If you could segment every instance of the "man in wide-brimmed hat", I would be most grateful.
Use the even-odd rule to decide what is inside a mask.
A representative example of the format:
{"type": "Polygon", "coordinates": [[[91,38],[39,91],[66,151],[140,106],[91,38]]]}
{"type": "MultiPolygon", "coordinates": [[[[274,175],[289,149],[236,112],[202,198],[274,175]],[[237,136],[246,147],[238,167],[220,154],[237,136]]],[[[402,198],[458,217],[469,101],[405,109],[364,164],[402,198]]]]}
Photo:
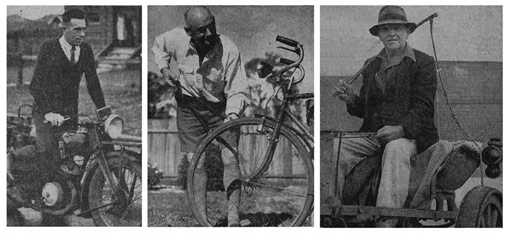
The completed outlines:
{"type": "MultiPolygon", "coordinates": [[[[410,173],[410,157],[423,151],[439,140],[434,120],[434,101],[437,84],[437,80],[434,61],[432,57],[420,51],[413,49],[407,42],[408,37],[417,27],[416,23],[408,22],[404,9],[398,6],[384,6],[379,13],[378,23],[368,30],[371,34],[378,37],[384,45],[383,49],[375,56],[366,61],[367,68],[362,72],[363,82],[359,95],[355,94],[353,88],[341,79],[337,84],[336,89],[339,98],[347,103],[347,109],[350,114],[364,119],[360,132],[374,132],[376,137],[348,138],[342,139],[338,183],[340,189],[339,198],[342,199],[342,188],[345,177],[360,161],[367,157],[382,154],[382,169],[380,183],[375,206],[399,208],[403,207],[408,194],[410,173]]],[[[394,220],[391,225],[396,225],[394,220]]]]}

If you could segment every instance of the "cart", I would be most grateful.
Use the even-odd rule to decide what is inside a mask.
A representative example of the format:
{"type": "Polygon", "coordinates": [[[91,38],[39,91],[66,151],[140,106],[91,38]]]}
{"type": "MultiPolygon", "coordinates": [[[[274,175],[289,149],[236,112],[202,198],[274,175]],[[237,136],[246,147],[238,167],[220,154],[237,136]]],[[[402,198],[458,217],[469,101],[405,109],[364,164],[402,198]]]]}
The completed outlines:
{"type": "Polygon", "coordinates": [[[379,223],[388,219],[398,219],[397,227],[502,227],[502,193],[497,189],[481,185],[473,188],[466,194],[459,207],[455,202],[455,190],[459,189],[475,172],[485,170],[480,178],[483,184],[484,175],[490,178],[498,178],[501,172],[502,150],[502,143],[500,139],[492,138],[483,149],[479,148],[480,153],[471,149],[467,146],[470,142],[464,141],[465,145],[453,144],[442,140],[411,159],[412,166],[408,197],[404,208],[390,208],[376,207],[375,202],[378,186],[378,170],[380,166],[380,156],[373,156],[362,161],[346,177],[342,195],[343,203],[334,198],[337,192],[336,181],[339,156],[338,152],[342,139],[348,137],[359,136],[360,133],[354,133],[334,131],[321,131],[321,197],[320,201],[321,227],[371,227],[380,226],[379,223]]]}

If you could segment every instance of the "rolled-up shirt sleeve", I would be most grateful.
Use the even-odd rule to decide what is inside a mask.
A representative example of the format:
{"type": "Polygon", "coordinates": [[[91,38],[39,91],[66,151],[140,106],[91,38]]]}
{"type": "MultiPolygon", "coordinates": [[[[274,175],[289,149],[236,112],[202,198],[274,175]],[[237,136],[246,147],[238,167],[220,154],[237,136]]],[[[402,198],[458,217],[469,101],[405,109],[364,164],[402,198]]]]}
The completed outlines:
{"type": "Polygon", "coordinates": [[[161,35],[156,37],[152,48],[152,51],[154,55],[155,62],[159,69],[160,70],[163,68],[167,68],[171,57],[174,50],[173,40],[171,40],[171,38],[175,38],[175,30],[173,30],[165,33],[161,35]]]}
{"type": "Polygon", "coordinates": [[[226,108],[225,113],[227,116],[232,113],[239,114],[248,104],[250,100],[250,91],[248,81],[244,67],[241,61],[241,57],[240,52],[236,51],[230,54],[232,56],[228,63],[226,67],[226,74],[225,72],[226,84],[224,90],[226,97],[226,108]]]}

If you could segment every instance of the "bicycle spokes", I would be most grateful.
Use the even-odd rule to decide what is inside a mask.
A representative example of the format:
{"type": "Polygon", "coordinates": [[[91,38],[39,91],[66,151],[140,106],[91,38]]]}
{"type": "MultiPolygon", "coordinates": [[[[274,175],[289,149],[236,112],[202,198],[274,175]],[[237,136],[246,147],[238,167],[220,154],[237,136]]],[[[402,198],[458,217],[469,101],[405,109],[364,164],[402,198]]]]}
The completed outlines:
{"type": "Polygon", "coordinates": [[[240,190],[240,199],[237,212],[242,226],[291,226],[297,224],[302,224],[309,212],[313,199],[313,168],[307,152],[303,144],[284,127],[278,140],[271,140],[271,134],[274,130],[274,125],[266,125],[259,127],[260,120],[243,119],[239,122],[249,121],[244,125],[235,125],[238,121],[232,122],[232,128],[239,128],[239,138],[237,143],[226,143],[221,133],[213,138],[196,153],[190,169],[191,173],[188,182],[195,184],[200,183],[200,164],[204,165],[207,172],[206,202],[202,203],[196,199],[204,189],[194,189],[188,192],[191,194],[190,200],[196,217],[203,225],[227,226],[227,219],[233,219],[229,211],[232,207],[232,202],[228,202],[228,190],[240,190]],[[225,173],[227,167],[232,166],[225,159],[221,147],[235,155],[240,172],[240,185],[228,185],[231,175],[225,173]],[[199,213],[206,211],[205,217],[199,213]]]}

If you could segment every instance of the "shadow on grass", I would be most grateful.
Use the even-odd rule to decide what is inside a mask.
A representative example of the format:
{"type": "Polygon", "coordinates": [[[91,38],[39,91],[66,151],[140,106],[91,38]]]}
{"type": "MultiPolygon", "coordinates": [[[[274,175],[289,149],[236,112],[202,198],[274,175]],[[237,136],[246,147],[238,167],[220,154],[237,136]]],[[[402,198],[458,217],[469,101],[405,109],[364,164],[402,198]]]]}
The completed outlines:
{"type": "MultiPolygon", "coordinates": [[[[241,213],[240,215],[242,220],[250,223],[247,225],[240,224],[244,227],[276,227],[280,225],[286,221],[292,219],[292,215],[288,213],[279,213],[281,214],[273,213],[266,213],[259,212],[255,213],[245,214],[241,213]]],[[[219,227],[227,227],[227,219],[223,218],[214,226],[219,227]]]]}

